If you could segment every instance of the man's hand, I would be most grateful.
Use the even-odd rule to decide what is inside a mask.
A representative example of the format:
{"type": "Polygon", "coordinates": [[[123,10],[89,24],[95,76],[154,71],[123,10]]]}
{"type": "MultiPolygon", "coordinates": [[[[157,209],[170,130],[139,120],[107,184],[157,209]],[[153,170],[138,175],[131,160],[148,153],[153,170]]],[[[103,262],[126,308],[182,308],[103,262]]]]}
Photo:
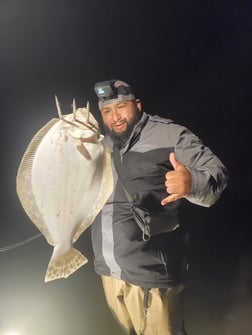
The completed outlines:
{"type": "Polygon", "coordinates": [[[174,201],[184,197],[190,193],[192,184],[192,178],[190,172],[182,165],[176,160],[175,155],[174,153],[170,153],[169,159],[174,169],[173,171],[170,171],[165,174],[165,185],[167,193],[169,193],[169,196],[163,199],[161,202],[162,205],[166,205],[166,204],[174,201]]]}

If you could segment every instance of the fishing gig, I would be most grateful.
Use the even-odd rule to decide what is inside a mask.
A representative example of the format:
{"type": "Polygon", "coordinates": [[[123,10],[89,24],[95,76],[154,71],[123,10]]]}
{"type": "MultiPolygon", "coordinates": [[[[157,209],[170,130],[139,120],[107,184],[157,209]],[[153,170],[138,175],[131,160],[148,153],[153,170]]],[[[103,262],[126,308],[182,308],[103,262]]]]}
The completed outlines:
{"type": "Polygon", "coordinates": [[[72,114],[63,115],[57,97],[55,97],[59,118],[54,118],[35,134],[27,148],[20,163],[16,178],[17,194],[24,210],[30,219],[54,249],[45,275],[45,282],[61,278],[66,278],[87,262],[87,258],[79,251],[74,248],[73,244],[92,223],[112,192],[113,182],[110,153],[103,143],[103,136],[100,132],[98,123],[89,110],[89,105],[85,108],[77,108],[74,100],[72,114]]]}

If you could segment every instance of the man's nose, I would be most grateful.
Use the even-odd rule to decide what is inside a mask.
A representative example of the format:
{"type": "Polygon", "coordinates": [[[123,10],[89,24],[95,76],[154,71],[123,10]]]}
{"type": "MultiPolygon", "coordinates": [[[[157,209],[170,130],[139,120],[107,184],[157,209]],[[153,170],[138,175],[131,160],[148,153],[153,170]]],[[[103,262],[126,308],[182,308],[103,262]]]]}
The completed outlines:
{"type": "Polygon", "coordinates": [[[116,109],[113,109],[112,113],[113,117],[113,121],[117,121],[121,119],[121,115],[119,111],[115,108],[116,109]]]}

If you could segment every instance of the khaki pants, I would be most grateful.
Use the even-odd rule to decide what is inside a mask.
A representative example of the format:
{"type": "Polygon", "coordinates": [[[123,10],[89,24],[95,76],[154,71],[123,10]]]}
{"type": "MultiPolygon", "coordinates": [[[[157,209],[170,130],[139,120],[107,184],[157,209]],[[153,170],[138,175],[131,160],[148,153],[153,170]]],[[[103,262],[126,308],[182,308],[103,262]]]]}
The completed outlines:
{"type": "Polygon", "coordinates": [[[107,302],[112,312],[128,335],[186,335],[183,325],[184,293],[184,285],[162,289],[158,288],[145,289],[111,277],[102,276],[102,282],[107,302]]]}

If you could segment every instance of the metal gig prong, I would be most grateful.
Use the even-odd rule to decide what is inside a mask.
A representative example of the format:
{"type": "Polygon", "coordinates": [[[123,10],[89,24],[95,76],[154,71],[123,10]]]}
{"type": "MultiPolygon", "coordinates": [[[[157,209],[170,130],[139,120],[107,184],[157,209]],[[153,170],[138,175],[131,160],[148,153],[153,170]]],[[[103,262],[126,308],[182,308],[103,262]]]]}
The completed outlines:
{"type": "Polygon", "coordinates": [[[77,114],[76,106],[76,102],[74,98],[73,101],[73,106],[72,104],[73,110],[73,120],[76,121],[76,112],[77,114]]]}
{"type": "Polygon", "coordinates": [[[59,101],[56,95],[55,96],[55,100],[58,113],[59,119],[63,119],[62,113],[61,110],[59,101]]]}

